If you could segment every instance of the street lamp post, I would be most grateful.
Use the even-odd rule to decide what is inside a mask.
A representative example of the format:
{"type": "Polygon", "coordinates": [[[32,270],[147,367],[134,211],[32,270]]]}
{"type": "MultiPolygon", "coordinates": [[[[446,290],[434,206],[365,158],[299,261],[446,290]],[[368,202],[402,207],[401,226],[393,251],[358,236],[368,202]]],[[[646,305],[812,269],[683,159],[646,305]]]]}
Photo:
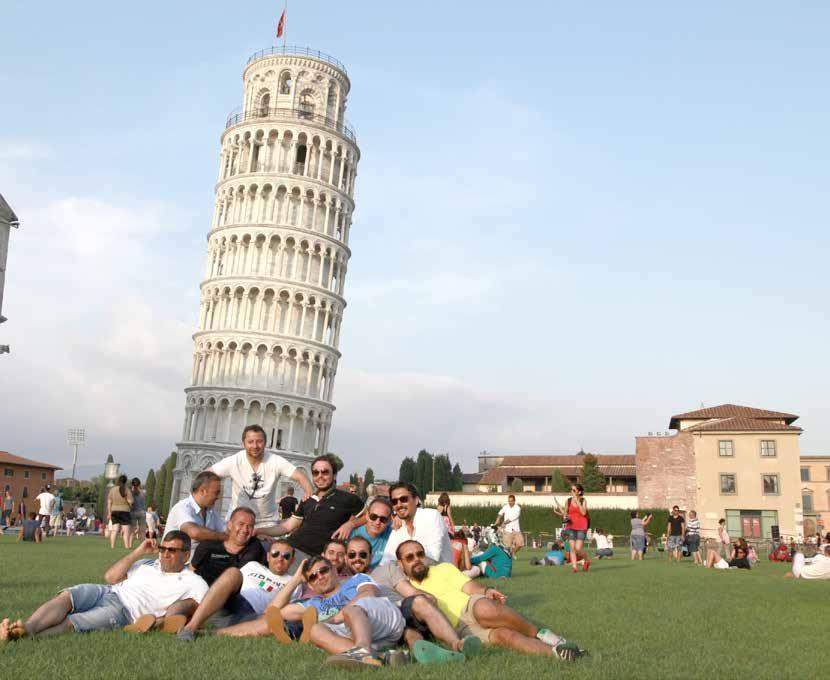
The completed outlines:
{"type": "Polygon", "coordinates": [[[113,462],[108,462],[105,466],[105,470],[104,475],[108,482],[108,488],[114,487],[115,483],[119,476],[120,468],[120,464],[113,462]]]}
{"type": "Polygon", "coordinates": [[[76,469],[78,453],[78,447],[85,444],[85,428],[70,428],[67,432],[67,440],[69,445],[73,447],[73,462],[71,479],[75,480],[76,469]]]}

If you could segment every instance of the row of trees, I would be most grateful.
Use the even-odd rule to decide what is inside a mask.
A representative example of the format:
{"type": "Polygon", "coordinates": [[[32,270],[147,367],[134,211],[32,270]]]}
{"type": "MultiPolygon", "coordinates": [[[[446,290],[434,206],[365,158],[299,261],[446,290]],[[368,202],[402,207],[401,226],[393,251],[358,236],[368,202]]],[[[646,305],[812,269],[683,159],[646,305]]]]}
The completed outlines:
{"type": "Polygon", "coordinates": [[[463,474],[459,464],[452,465],[449,454],[442,454],[434,455],[422,448],[415,459],[408,457],[404,458],[400,466],[398,480],[414,484],[419,491],[424,494],[434,491],[461,491],[463,487],[463,474]]]}
{"type": "MultiPolygon", "coordinates": [[[[598,465],[598,459],[592,454],[588,453],[584,455],[582,468],[579,480],[585,492],[604,492],[606,488],[606,480],[598,465]]],[[[553,468],[550,480],[550,484],[552,492],[569,492],[572,482],[557,468],[553,468]]],[[[514,492],[519,492],[523,490],[525,484],[521,478],[514,478],[509,489],[514,492]]]]}
{"type": "Polygon", "coordinates": [[[177,456],[176,452],[172,452],[158,470],[149,469],[144,486],[148,506],[152,505],[160,516],[166,517],[169,512],[174,478],[173,474],[176,464],[177,456]]]}

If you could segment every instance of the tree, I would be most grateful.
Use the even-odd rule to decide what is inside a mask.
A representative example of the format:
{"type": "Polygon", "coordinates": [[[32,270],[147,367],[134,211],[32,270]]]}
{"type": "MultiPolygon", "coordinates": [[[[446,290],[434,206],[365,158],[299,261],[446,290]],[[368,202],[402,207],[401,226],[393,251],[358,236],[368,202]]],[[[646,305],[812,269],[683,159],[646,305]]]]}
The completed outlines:
{"type": "Polygon", "coordinates": [[[364,483],[366,487],[374,483],[374,479],[375,479],[373,470],[371,467],[367,467],[364,476],[364,483]]]}
{"type": "Polygon", "coordinates": [[[176,452],[172,452],[165,463],[167,470],[164,487],[164,495],[162,501],[163,515],[167,515],[171,506],[171,501],[174,478],[173,470],[175,469],[177,457],[176,452]]]}
{"type": "Polygon", "coordinates": [[[522,479],[517,477],[518,478],[514,478],[510,485],[510,492],[522,492],[524,489],[524,483],[522,479]]]}
{"type": "Polygon", "coordinates": [[[565,475],[558,468],[554,468],[551,478],[551,490],[554,492],[568,492],[571,487],[571,483],[565,475]]]}
{"type": "Polygon", "coordinates": [[[434,463],[434,476],[435,482],[434,491],[448,491],[452,490],[452,469],[448,453],[435,456],[434,463]]]}
{"type": "Polygon", "coordinates": [[[151,468],[148,472],[145,483],[145,494],[146,500],[148,504],[152,504],[154,499],[156,484],[156,478],[154,470],[151,468]]]}
{"type": "Polygon", "coordinates": [[[433,456],[427,451],[423,449],[418,453],[416,461],[416,478],[415,485],[423,499],[433,489],[432,481],[433,477],[433,456]]]}
{"type": "Polygon", "coordinates": [[[585,492],[604,492],[606,488],[605,476],[599,470],[597,460],[595,456],[591,454],[585,454],[582,471],[582,478],[581,482],[585,492]]]}
{"type": "Polygon", "coordinates": [[[156,476],[156,482],[155,495],[153,501],[158,513],[163,516],[166,516],[163,510],[163,503],[164,491],[167,479],[167,467],[164,463],[160,468],[156,476]]]}
{"type": "Polygon", "coordinates": [[[463,491],[463,473],[458,463],[456,463],[452,470],[452,491],[463,491]]]}
{"type": "Polygon", "coordinates": [[[415,484],[416,474],[416,463],[414,459],[410,457],[405,457],[401,463],[399,471],[398,480],[406,483],[415,484]]]}

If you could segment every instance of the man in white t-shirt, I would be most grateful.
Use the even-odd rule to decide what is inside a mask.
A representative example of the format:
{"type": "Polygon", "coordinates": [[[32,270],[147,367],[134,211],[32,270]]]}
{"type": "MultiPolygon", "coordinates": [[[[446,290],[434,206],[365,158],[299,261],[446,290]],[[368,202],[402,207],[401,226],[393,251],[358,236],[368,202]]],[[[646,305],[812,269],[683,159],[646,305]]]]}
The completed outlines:
{"type": "Polygon", "coordinates": [[[153,626],[158,618],[164,617],[172,605],[179,611],[195,608],[208,591],[208,586],[202,578],[185,567],[190,551],[190,538],[180,530],[166,533],[160,547],[158,559],[146,559],[156,553],[155,541],[148,539],[108,569],[104,578],[108,585],[84,584],[62,590],[56,597],[39,607],[25,623],[21,620],[11,623],[7,618],[0,621],[0,640],[13,640],[40,634],[44,636],[64,633],[119,629],[143,619],[147,622],[146,630],[153,626]]]}
{"type": "Polygon", "coordinates": [[[231,500],[229,506],[229,512],[238,507],[250,507],[257,515],[256,529],[273,526],[279,523],[278,490],[278,483],[281,477],[291,478],[302,486],[307,496],[311,496],[314,491],[308,478],[304,472],[282,457],[265,450],[266,436],[263,428],[258,425],[249,425],[243,430],[242,441],[244,449],[214,464],[209,470],[224,478],[230,478],[232,482],[231,500]]]}
{"type": "Polygon", "coordinates": [[[41,525],[44,536],[48,536],[49,534],[51,512],[55,501],[54,497],[50,492],[47,487],[43,487],[36,498],[39,504],[38,514],[37,518],[41,525]]]}
{"type": "Polygon", "coordinates": [[[786,576],[810,580],[830,580],[830,544],[826,544],[822,553],[817,553],[813,558],[806,558],[803,553],[798,552],[793,556],[792,571],[787,573],[786,576]]]}
{"type": "Polygon", "coordinates": [[[396,551],[398,546],[405,541],[412,540],[418,541],[423,545],[427,558],[435,562],[446,562],[453,563],[453,552],[446,524],[438,510],[420,507],[420,499],[416,486],[403,482],[398,482],[390,487],[390,500],[393,510],[402,523],[401,527],[392,531],[386,544],[381,564],[397,561],[396,551]]]}
{"type": "Polygon", "coordinates": [[[515,495],[511,494],[508,497],[508,502],[498,511],[496,526],[502,526],[503,544],[511,550],[514,558],[524,545],[524,538],[520,528],[520,524],[519,520],[521,512],[521,507],[516,504],[515,495]]]}

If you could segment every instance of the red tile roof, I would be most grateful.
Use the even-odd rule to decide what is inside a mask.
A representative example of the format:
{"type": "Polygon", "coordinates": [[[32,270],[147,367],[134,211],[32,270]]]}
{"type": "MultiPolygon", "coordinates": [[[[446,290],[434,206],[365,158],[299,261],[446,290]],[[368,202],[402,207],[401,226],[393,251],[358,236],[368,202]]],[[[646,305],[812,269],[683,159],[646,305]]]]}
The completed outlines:
{"type": "MultiPolygon", "coordinates": [[[[484,473],[478,483],[483,485],[488,484],[503,484],[508,477],[519,477],[525,479],[544,477],[551,477],[553,466],[498,466],[484,473]]],[[[636,468],[633,463],[629,465],[599,465],[598,470],[607,477],[636,477],[636,468]]],[[[578,477],[582,474],[582,465],[578,466],[556,466],[565,476],[578,477]]],[[[613,458],[615,456],[607,456],[613,458]]]]}
{"type": "Polygon", "coordinates": [[[797,415],[732,404],[724,404],[722,405],[674,415],[670,418],[669,429],[678,429],[680,420],[711,419],[724,419],[729,418],[771,420],[783,420],[788,426],[800,416],[797,415]]]}
{"type": "Polygon", "coordinates": [[[683,431],[688,432],[693,431],[697,432],[704,431],[784,431],[801,432],[802,428],[783,423],[782,421],[747,418],[724,418],[726,419],[713,420],[688,427],[683,431]]]}
{"type": "Polygon", "coordinates": [[[62,467],[29,459],[14,455],[4,451],[0,451],[0,465],[5,463],[25,466],[58,470],[62,470],[62,467]]]}
{"type": "MultiPolygon", "coordinates": [[[[576,465],[581,467],[584,460],[584,454],[576,454],[574,455],[532,455],[504,456],[501,466],[524,466],[533,467],[572,466],[576,465]]],[[[637,457],[630,455],[592,454],[596,457],[599,465],[628,465],[635,466],[637,457]]]]}

